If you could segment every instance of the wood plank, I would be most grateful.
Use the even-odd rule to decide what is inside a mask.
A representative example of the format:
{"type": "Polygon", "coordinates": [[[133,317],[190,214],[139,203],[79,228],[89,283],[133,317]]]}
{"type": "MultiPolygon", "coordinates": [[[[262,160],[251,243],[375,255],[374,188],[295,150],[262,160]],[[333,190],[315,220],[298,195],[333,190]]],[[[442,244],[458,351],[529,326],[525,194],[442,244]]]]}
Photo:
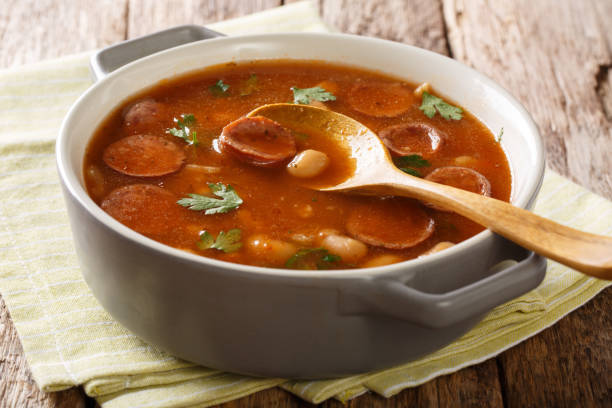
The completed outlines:
{"type": "Polygon", "coordinates": [[[2,51],[0,55],[0,67],[12,67],[41,60],[85,51],[106,46],[125,39],[127,0],[102,0],[98,1],[76,0],[3,0],[0,10],[0,40],[2,44],[2,51]]]}
{"type": "Polygon", "coordinates": [[[346,33],[377,37],[405,43],[428,49],[446,55],[448,51],[445,35],[445,27],[439,1],[430,1],[416,0],[408,2],[401,0],[382,1],[378,0],[362,0],[358,1],[344,0],[322,0],[320,7],[321,16],[326,23],[342,32],[346,33]]]}
{"type": "MultiPolygon", "coordinates": [[[[612,4],[603,0],[590,2],[550,1],[485,2],[478,0],[444,0],[444,11],[453,56],[483,72],[502,84],[521,101],[532,114],[540,129],[545,142],[549,166],[608,198],[612,198],[612,162],[609,158],[612,147],[612,94],[611,89],[612,35],[605,24],[612,18],[612,4]]],[[[609,374],[612,370],[610,319],[607,312],[612,304],[612,291],[608,289],[582,308],[563,319],[551,328],[502,354],[498,359],[504,392],[504,402],[507,407],[537,406],[610,406],[612,387],[609,374]]]]}
{"type": "Polygon", "coordinates": [[[197,0],[186,2],[179,0],[129,0],[128,26],[127,37],[133,38],[178,25],[189,24],[197,24],[201,25],[212,22],[233,18],[263,10],[281,5],[281,0],[251,0],[247,1],[235,0],[197,0]]]}
{"type": "MultiPolygon", "coordinates": [[[[495,359],[491,359],[486,362],[434,380],[415,388],[408,389],[389,399],[372,393],[365,394],[354,399],[345,404],[333,399],[320,403],[321,408],[381,408],[386,407],[453,408],[458,406],[479,408],[483,406],[492,407],[503,407],[501,391],[499,386],[495,359]]],[[[273,389],[260,392],[241,399],[223,404],[218,408],[261,407],[308,407],[312,405],[287,392],[280,389],[273,389]]]]}
{"type": "Polygon", "coordinates": [[[12,322],[7,308],[2,297],[0,300],[0,406],[5,407],[65,408],[84,408],[86,404],[86,399],[81,390],[76,388],[56,393],[45,393],[40,390],[32,378],[16,331],[12,322]]]}
{"type": "Polygon", "coordinates": [[[499,381],[498,368],[496,359],[492,358],[478,365],[466,368],[452,374],[441,377],[436,380],[438,393],[439,407],[452,408],[457,406],[478,408],[483,406],[492,407],[503,407],[502,386],[499,381]]]}
{"type": "Polygon", "coordinates": [[[586,305],[561,320],[553,327],[509,350],[500,356],[500,364],[504,372],[503,384],[506,391],[506,406],[510,408],[531,406],[540,407],[609,407],[612,400],[612,340],[612,318],[609,312],[612,308],[612,288],[608,288],[600,295],[586,305]]]}
{"type": "MultiPolygon", "coordinates": [[[[0,36],[4,52],[0,55],[0,67],[18,64],[98,47],[118,40],[105,38],[132,37],[177,24],[208,22],[256,11],[277,2],[165,2],[161,6],[149,0],[129,0],[130,24],[115,24],[116,16],[126,12],[114,2],[12,1],[0,11],[0,36]],[[57,24],[57,21],[70,21],[71,24],[57,24]]],[[[569,378],[584,379],[592,383],[587,393],[601,403],[610,400],[610,322],[592,317],[597,313],[603,316],[610,309],[610,290],[556,326],[505,353],[499,359],[506,389],[508,406],[534,405],[529,395],[552,394],[562,390],[559,398],[538,400],[540,405],[569,405],[572,401],[587,402],[580,393],[582,383],[569,383],[569,378]],[[542,378],[541,371],[549,367],[549,359],[556,349],[571,343],[571,351],[556,360],[542,378]],[[561,381],[559,384],[542,388],[550,381],[561,381]],[[532,364],[527,359],[542,357],[532,364]],[[543,357],[540,352],[544,349],[550,352],[543,357]],[[581,344],[588,344],[581,355],[581,344]],[[578,326],[576,338],[571,337],[578,326]],[[589,333],[587,323],[593,323],[589,333]]],[[[444,24],[437,1],[414,1],[408,7],[404,1],[320,1],[324,19],[347,33],[375,35],[447,53],[444,24]]],[[[529,62],[532,55],[537,54],[539,41],[556,31],[567,29],[557,21],[558,15],[568,16],[554,8],[567,8],[565,5],[535,7],[538,18],[551,18],[545,24],[556,24],[555,30],[530,26],[522,20],[526,13],[518,11],[533,8],[533,3],[524,1],[517,6],[500,4],[484,5],[474,0],[459,4],[445,0],[445,12],[450,13],[449,23],[459,28],[450,29],[454,55],[484,71],[487,65],[474,64],[474,43],[485,42],[481,47],[494,48],[515,40],[518,34],[524,41],[531,30],[540,36],[521,62],[529,62]],[[456,30],[472,30],[484,19],[488,29],[502,33],[490,44],[487,38],[472,38],[468,44],[456,30]],[[499,8],[510,7],[513,14],[499,14],[499,8]],[[517,32],[506,29],[506,18],[517,32]],[[480,14],[474,8],[486,7],[480,14]],[[553,9],[553,16],[546,14],[546,10],[553,9]]],[[[433,406],[477,405],[501,406],[497,366],[492,360],[401,393],[389,401],[375,395],[365,395],[347,404],[350,406],[433,406]]],[[[12,388],[22,391],[17,400],[6,399],[0,387],[0,401],[10,401],[15,406],[83,406],[72,402],[64,393],[36,396],[42,394],[28,378],[18,376],[18,370],[27,367],[14,330],[9,334],[7,327],[13,328],[4,305],[0,306],[0,378],[20,378],[25,382],[12,388]],[[10,364],[22,368],[5,371],[10,364]]],[[[602,133],[609,146],[609,127],[612,109],[609,52],[612,32],[599,29],[599,35],[605,39],[608,59],[602,58],[596,70],[588,66],[589,72],[596,72],[592,95],[599,97],[608,126],[589,125],[602,133]]],[[[568,148],[563,141],[573,129],[586,131],[572,121],[571,126],[558,119],[543,106],[537,120],[544,119],[553,140],[547,146],[556,158],[557,169],[570,175],[574,170],[563,157],[568,148]]],[[[311,406],[281,390],[265,391],[229,404],[233,406],[311,406]]],[[[588,23],[583,28],[580,21],[568,25],[573,33],[586,30],[589,37],[610,20],[612,3],[602,0],[592,3],[597,11],[587,13],[588,23]]],[[[507,80],[512,93],[524,87],[523,78],[505,78],[505,70],[514,69],[512,51],[520,54],[521,50],[510,46],[510,52],[502,47],[491,62],[502,83],[507,80]]],[[[554,109],[563,108],[563,113],[574,111],[578,98],[567,98],[571,75],[556,72],[564,67],[549,66],[549,78],[567,86],[560,96],[553,94],[554,109]]],[[[604,39],[588,45],[578,57],[603,49],[604,39]]],[[[582,19],[579,3],[570,10],[576,21],[582,19]]],[[[560,52],[569,62],[578,65],[570,52],[560,52]]],[[[599,149],[594,144],[585,143],[589,155],[599,149]]],[[[538,98],[525,98],[537,108],[538,98]]],[[[340,407],[334,400],[323,405],[340,407]]],[[[541,85],[538,91],[547,91],[547,86],[541,85]]],[[[584,180],[591,180],[589,172],[584,180]]],[[[599,145],[605,154],[605,145],[599,145]]]]}

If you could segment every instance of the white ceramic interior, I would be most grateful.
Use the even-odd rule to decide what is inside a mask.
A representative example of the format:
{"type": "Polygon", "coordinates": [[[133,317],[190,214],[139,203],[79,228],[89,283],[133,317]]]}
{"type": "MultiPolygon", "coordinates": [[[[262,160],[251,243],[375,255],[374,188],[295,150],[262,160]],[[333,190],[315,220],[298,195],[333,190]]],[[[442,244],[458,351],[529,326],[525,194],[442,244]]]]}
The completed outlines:
{"type": "Polygon", "coordinates": [[[430,82],[436,91],[463,105],[495,133],[504,127],[503,147],[508,156],[513,178],[512,203],[527,208],[536,196],[544,171],[543,149],[536,126],[524,108],[502,88],[483,75],[451,59],[422,49],[388,41],[340,34],[272,34],[211,39],[174,48],[136,61],[114,72],[90,88],[70,110],[63,124],[57,144],[58,169],[64,189],[76,246],[85,279],[101,303],[118,320],[140,336],[184,358],[217,368],[251,374],[306,378],[337,376],[385,367],[423,355],[447,344],[473,326],[489,309],[536,286],[543,277],[544,264],[531,256],[530,267],[493,274],[487,270],[496,261],[519,254],[487,230],[441,253],[393,265],[368,269],[329,271],[299,271],[238,265],[201,257],[160,244],[125,227],[100,209],[86,193],[83,182],[83,160],[86,147],[97,126],[125,99],[165,79],[223,62],[282,58],[322,60],[379,71],[414,82],[430,82]],[[373,317],[378,314],[386,315],[382,320],[373,317]]]}

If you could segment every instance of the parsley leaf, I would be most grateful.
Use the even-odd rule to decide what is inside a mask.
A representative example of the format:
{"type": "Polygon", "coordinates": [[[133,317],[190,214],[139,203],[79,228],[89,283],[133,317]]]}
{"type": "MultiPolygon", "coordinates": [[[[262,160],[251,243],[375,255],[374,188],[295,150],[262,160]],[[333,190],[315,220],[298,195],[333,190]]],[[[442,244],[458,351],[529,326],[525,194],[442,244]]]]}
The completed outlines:
{"type": "Polygon", "coordinates": [[[197,136],[197,132],[191,130],[195,124],[196,120],[193,114],[182,114],[180,119],[174,118],[174,120],[177,124],[178,128],[167,129],[166,132],[174,136],[181,138],[191,145],[198,146],[197,136]]]}
{"type": "Polygon", "coordinates": [[[431,164],[421,156],[416,154],[412,154],[414,155],[401,156],[394,159],[394,162],[399,169],[413,176],[418,177],[422,177],[421,173],[415,168],[427,167],[431,164]]]}
{"type": "Polygon", "coordinates": [[[341,261],[341,257],[335,254],[331,254],[324,248],[305,248],[299,250],[286,261],[285,267],[291,269],[314,269],[315,267],[320,270],[329,269],[341,261]]]}
{"type": "Polygon", "coordinates": [[[421,173],[417,170],[412,168],[400,167],[399,168],[400,170],[410,175],[421,178],[423,177],[421,173]]]}
{"type": "Polygon", "coordinates": [[[422,103],[419,109],[423,111],[426,116],[433,118],[437,111],[444,118],[448,120],[452,119],[454,120],[458,120],[462,119],[462,109],[454,106],[447,103],[442,99],[433,95],[429,94],[428,92],[424,91],[422,95],[422,103]]]}
{"type": "Polygon", "coordinates": [[[258,89],[258,80],[257,75],[253,74],[251,74],[249,78],[245,81],[241,88],[240,95],[241,96],[247,96],[251,94],[258,89]]]}
{"type": "Polygon", "coordinates": [[[338,255],[330,254],[326,254],[320,259],[324,262],[330,263],[339,262],[341,259],[342,258],[338,255]]]}
{"type": "Polygon", "coordinates": [[[411,154],[413,155],[401,156],[395,159],[395,163],[399,166],[417,167],[417,168],[430,166],[430,163],[421,156],[417,154],[411,154]]]}
{"type": "Polygon", "coordinates": [[[188,194],[189,198],[181,198],[177,203],[192,210],[197,211],[205,210],[206,215],[221,213],[226,213],[239,207],[244,202],[230,185],[225,185],[221,183],[207,183],[212,192],[221,199],[214,198],[197,194],[188,194]]]}
{"type": "Polygon", "coordinates": [[[220,231],[216,239],[207,231],[202,231],[200,235],[200,239],[196,244],[198,248],[202,250],[209,249],[216,249],[228,253],[234,252],[238,250],[242,247],[241,236],[241,230],[236,228],[229,230],[226,234],[224,231],[220,231]]]}
{"type": "Polygon", "coordinates": [[[500,130],[499,134],[497,135],[496,140],[497,143],[501,143],[504,132],[504,128],[502,127],[500,130]]]}
{"type": "Polygon", "coordinates": [[[293,94],[294,98],[293,103],[298,104],[309,104],[313,100],[324,102],[329,101],[333,101],[337,98],[331,93],[320,87],[307,88],[301,89],[296,87],[292,87],[293,94]]]}
{"type": "Polygon", "coordinates": [[[215,96],[219,97],[223,96],[227,96],[227,94],[226,93],[230,86],[226,84],[220,79],[213,85],[209,87],[210,92],[215,96]]]}

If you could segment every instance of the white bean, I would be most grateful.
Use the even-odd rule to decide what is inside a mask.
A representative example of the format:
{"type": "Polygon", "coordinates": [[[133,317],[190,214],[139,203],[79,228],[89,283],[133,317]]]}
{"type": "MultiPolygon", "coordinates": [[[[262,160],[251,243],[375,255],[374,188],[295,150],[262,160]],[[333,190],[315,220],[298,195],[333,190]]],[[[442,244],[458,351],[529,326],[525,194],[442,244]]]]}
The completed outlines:
{"type": "Polygon", "coordinates": [[[453,160],[453,164],[457,166],[468,167],[475,167],[478,162],[479,161],[475,158],[471,156],[467,156],[463,155],[465,156],[459,156],[454,158],[453,160]]]}
{"type": "Polygon", "coordinates": [[[340,231],[339,231],[335,229],[327,228],[321,230],[317,233],[317,237],[319,241],[321,241],[325,238],[330,235],[340,235],[340,231]]]}
{"type": "Polygon", "coordinates": [[[102,173],[100,169],[95,165],[91,165],[91,166],[87,168],[85,175],[89,183],[91,194],[97,198],[101,198],[105,193],[104,178],[102,173]]]}
{"type": "Polygon", "coordinates": [[[405,259],[396,255],[388,254],[384,254],[373,258],[365,262],[360,266],[365,268],[383,266],[400,262],[405,259]]]}
{"type": "Polygon", "coordinates": [[[221,170],[221,168],[216,166],[208,166],[193,164],[186,164],[183,171],[194,172],[204,174],[206,175],[219,173],[221,170]]]}
{"type": "Polygon", "coordinates": [[[326,169],[329,164],[329,157],[324,153],[316,150],[308,149],[297,154],[291,162],[287,166],[288,172],[295,177],[302,178],[309,178],[314,177],[322,173],[326,169]]]}
{"type": "Polygon", "coordinates": [[[246,245],[247,251],[261,260],[262,260],[273,265],[282,266],[291,256],[297,252],[297,247],[291,243],[271,238],[268,236],[261,234],[257,234],[250,237],[246,240],[246,245]]]}
{"type": "Polygon", "coordinates": [[[418,256],[421,257],[435,253],[439,252],[443,250],[451,247],[455,245],[454,243],[446,241],[443,241],[438,243],[428,250],[420,255],[418,256]]]}
{"type": "Polygon", "coordinates": [[[331,253],[340,256],[345,263],[355,263],[357,262],[367,255],[368,249],[366,245],[360,241],[345,236],[337,235],[329,235],[323,239],[321,246],[326,249],[331,253]]]}
{"type": "Polygon", "coordinates": [[[413,92],[415,96],[420,97],[422,96],[423,92],[426,92],[431,93],[432,89],[431,85],[427,82],[424,82],[417,87],[414,92],[413,92]]]}
{"type": "Polygon", "coordinates": [[[315,240],[315,236],[311,234],[305,233],[294,233],[289,237],[291,241],[302,246],[311,246],[313,245],[315,240]]]}

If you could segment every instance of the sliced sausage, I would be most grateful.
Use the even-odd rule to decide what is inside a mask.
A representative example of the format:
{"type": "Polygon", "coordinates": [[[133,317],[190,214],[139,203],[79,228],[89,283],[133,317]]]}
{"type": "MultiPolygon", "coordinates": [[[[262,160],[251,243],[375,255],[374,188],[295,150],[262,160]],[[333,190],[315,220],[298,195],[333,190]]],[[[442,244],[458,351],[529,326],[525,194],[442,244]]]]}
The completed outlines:
{"type": "Polygon", "coordinates": [[[397,116],[407,111],[411,106],[414,96],[411,90],[400,84],[396,83],[392,84],[384,83],[362,83],[352,87],[347,98],[353,109],[361,113],[377,117],[392,117],[397,116]]]}
{"type": "Polygon", "coordinates": [[[406,123],[388,127],[379,132],[379,135],[388,149],[397,155],[403,156],[415,154],[428,158],[439,150],[444,140],[442,133],[426,123],[406,123]]]}
{"type": "Polygon", "coordinates": [[[470,168],[455,166],[449,166],[447,167],[441,167],[434,170],[425,177],[427,180],[469,191],[486,196],[491,196],[491,185],[487,178],[480,173],[470,168]]]}
{"type": "Polygon", "coordinates": [[[101,208],[121,223],[143,235],[154,236],[165,234],[177,228],[183,217],[182,208],[176,204],[177,199],[174,194],[157,186],[146,184],[135,184],[116,188],[101,202],[101,208]]]}
{"type": "Polygon", "coordinates": [[[153,177],[166,175],[178,171],[182,166],[185,160],[185,154],[182,149],[172,142],[161,136],[143,135],[135,135],[126,137],[108,146],[103,153],[103,159],[106,164],[113,169],[121,173],[132,176],[147,177],[153,177]]]}
{"type": "Polygon", "coordinates": [[[230,154],[239,160],[256,166],[271,167],[281,164],[296,155],[296,147],[295,138],[291,132],[276,122],[264,117],[249,117],[238,119],[224,127],[219,138],[219,145],[222,152],[230,154]]]}
{"type": "MultiPolygon", "coordinates": [[[[480,173],[470,168],[455,166],[449,166],[447,167],[441,167],[436,169],[427,175],[425,179],[434,182],[447,185],[468,191],[486,196],[491,196],[491,185],[487,178],[480,173]]],[[[430,207],[438,210],[447,211],[436,205],[429,203],[425,203],[430,207]]]]}
{"type": "Polygon", "coordinates": [[[159,118],[161,111],[161,104],[152,99],[148,98],[135,103],[126,109],[124,116],[125,123],[129,126],[146,125],[155,123],[159,118]]]}
{"type": "Polygon", "coordinates": [[[370,245],[394,249],[403,249],[413,247],[427,239],[433,234],[435,227],[434,221],[423,209],[417,201],[403,198],[390,198],[388,199],[365,199],[353,207],[347,221],[346,228],[350,235],[370,245]]]}

